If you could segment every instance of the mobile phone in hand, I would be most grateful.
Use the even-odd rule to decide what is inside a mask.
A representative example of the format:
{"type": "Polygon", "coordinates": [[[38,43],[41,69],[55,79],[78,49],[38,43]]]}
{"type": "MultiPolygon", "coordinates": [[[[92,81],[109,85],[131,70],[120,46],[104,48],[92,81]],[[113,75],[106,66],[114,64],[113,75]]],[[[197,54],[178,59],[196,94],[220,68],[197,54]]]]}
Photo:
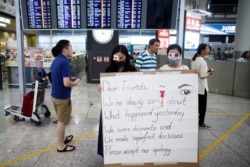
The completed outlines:
{"type": "Polygon", "coordinates": [[[213,69],[209,69],[208,72],[213,72],[215,70],[213,69]]]}
{"type": "Polygon", "coordinates": [[[74,78],[69,79],[74,82],[75,81],[77,81],[81,79],[79,78],[74,77],[74,78]]]}

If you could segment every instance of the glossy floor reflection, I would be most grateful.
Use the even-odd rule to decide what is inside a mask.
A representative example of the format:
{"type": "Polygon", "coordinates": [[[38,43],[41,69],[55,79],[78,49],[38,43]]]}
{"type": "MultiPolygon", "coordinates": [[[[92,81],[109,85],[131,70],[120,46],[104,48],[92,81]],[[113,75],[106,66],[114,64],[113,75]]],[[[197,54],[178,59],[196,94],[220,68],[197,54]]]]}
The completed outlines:
{"type": "MultiPolygon", "coordinates": [[[[57,139],[55,134],[56,126],[53,122],[57,118],[51,103],[50,94],[50,89],[47,88],[44,102],[51,111],[51,116],[48,118],[41,116],[43,122],[41,126],[37,126],[29,120],[23,121],[14,121],[12,116],[5,117],[3,109],[6,104],[13,104],[17,105],[20,101],[19,89],[15,88],[9,88],[5,81],[3,85],[3,90],[0,91],[0,104],[1,108],[0,117],[0,166],[23,167],[103,167],[103,159],[97,153],[97,138],[101,105],[100,93],[97,90],[97,84],[86,84],[86,76],[84,72],[80,75],[82,79],[79,86],[73,88],[72,95],[73,111],[71,120],[66,129],[67,135],[74,134],[74,139],[72,143],[76,148],[75,152],[61,153],[56,152],[57,139]]],[[[208,105],[206,122],[213,127],[209,130],[205,129],[199,129],[199,159],[201,167],[249,167],[250,165],[250,111],[250,99],[208,93],[208,105]]]]}

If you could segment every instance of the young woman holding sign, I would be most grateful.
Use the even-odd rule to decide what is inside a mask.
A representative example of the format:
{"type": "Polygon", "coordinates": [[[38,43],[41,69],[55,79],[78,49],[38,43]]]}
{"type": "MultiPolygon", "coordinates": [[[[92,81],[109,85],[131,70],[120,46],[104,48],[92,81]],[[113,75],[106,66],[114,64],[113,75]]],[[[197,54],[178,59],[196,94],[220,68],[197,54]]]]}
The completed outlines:
{"type": "MultiPolygon", "coordinates": [[[[127,48],[123,45],[117,45],[113,50],[111,55],[110,57],[110,61],[109,65],[106,69],[105,72],[109,73],[110,72],[135,72],[137,71],[134,65],[131,65],[127,48]]],[[[99,125],[98,144],[98,148],[97,153],[103,157],[103,133],[102,128],[103,130],[102,123],[102,111],[101,113],[99,125]]],[[[101,92],[101,86],[98,86],[98,91],[101,92]]]]}

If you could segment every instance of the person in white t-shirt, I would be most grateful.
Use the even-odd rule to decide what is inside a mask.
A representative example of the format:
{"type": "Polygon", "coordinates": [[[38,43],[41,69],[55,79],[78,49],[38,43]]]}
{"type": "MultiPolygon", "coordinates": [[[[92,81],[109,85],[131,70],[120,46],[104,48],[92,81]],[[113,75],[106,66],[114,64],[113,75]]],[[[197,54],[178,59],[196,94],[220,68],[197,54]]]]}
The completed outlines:
{"type": "Polygon", "coordinates": [[[182,65],[182,51],[181,47],[177,44],[173,44],[169,46],[167,50],[168,61],[169,62],[158,69],[160,70],[189,70],[189,67],[185,65],[182,65]]]}
{"type": "Polygon", "coordinates": [[[210,128],[210,126],[206,124],[205,123],[205,118],[207,106],[207,101],[208,85],[207,78],[213,74],[213,69],[208,69],[207,63],[204,59],[204,57],[210,53],[210,49],[209,45],[202,43],[198,46],[197,51],[197,52],[192,59],[191,68],[192,69],[194,69],[199,70],[198,85],[198,102],[199,108],[198,106],[199,112],[199,127],[202,128],[210,128]]]}
{"type": "Polygon", "coordinates": [[[240,58],[236,61],[238,62],[249,62],[250,60],[250,51],[244,51],[240,58]]]}

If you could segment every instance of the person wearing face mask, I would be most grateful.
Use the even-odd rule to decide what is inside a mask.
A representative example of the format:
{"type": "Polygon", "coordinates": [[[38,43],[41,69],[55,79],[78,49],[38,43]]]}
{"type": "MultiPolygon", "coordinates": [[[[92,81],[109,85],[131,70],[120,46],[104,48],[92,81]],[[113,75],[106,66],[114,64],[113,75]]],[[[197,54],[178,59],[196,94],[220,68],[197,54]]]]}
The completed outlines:
{"type": "MultiPolygon", "coordinates": [[[[113,50],[110,57],[110,63],[106,69],[105,71],[106,73],[115,72],[135,72],[137,71],[134,65],[133,66],[130,62],[129,56],[130,56],[127,49],[124,45],[117,45],[113,50]]],[[[97,154],[98,154],[103,157],[103,136],[102,127],[102,112],[100,116],[99,129],[98,137],[97,150],[97,154]]],[[[98,89],[99,92],[101,92],[101,89],[100,84],[97,89],[98,89]]]]}
{"type": "Polygon", "coordinates": [[[110,59],[110,63],[106,69],[105,72],[132,72],[136,71],[136,70],[135,66],[130,63],[129,54],[128,50],[127,50],[126,46],[122,45],[118,45],[116,46],[115,46],[111,54],[110,59]]]}
{"type": "Polygon", "coordinates": [[[177,44],[173,44],[169,46],[167,50],[168,61],[169,62],[158,69],[160,70],[189,70],[188,66],[184,65],[182,65],[182,51],[181,47],[177,44]]]}

